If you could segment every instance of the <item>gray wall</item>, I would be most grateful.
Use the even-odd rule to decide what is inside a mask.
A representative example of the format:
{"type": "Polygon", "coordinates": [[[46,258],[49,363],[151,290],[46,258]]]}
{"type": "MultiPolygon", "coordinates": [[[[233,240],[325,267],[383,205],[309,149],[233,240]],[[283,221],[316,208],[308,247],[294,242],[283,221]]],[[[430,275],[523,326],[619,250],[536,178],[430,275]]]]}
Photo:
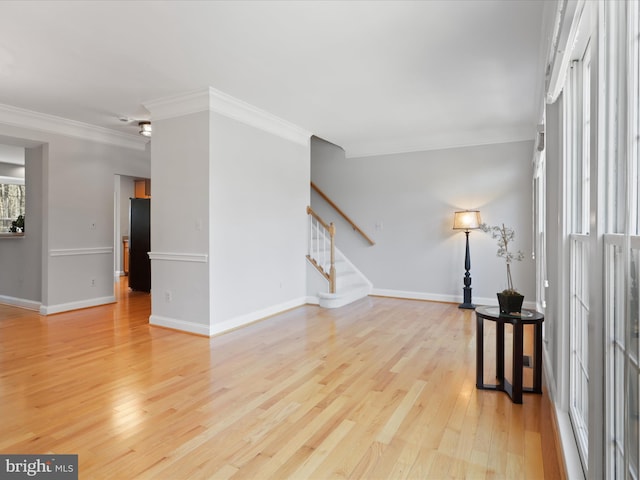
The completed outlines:
{"type": "Polygon", "coordinates": [[[2,273],[0,277],[0,298],[7,300],[25,307],[38,308],[41,300],[42,272],[42,217],[43,147],[25,149],[25,166],[13,166],[22,170],[22,174],[25,178],[26,206],[25,236],[21,237],[0,239],[0,262],[2,273]]]}
{"type": "MultiPolygon", "coordinates": [[[[516,230],[515,248],[525,251],[525,260],[513,266],[514,285],[525,295],[525,302],[535,302],[535,266],[531,259],[532,243],[532,171],[533,141],[347,159],[342,149],[320,139],[312,138],[311,151],[311,179],[369,235],[377,242],[371,247],[359,236],[316,194],[312,194],[312,207],[326,219],[337,224],[337,246],[373,283],[375,293],[404,297],[459,302],[462,298],[465,234],[452,230],[453,212],[460,209],[479,208],[484,221],[490,224],[504,223],[516,230]]],[[[496,257],[497,245],[490,235],[474,230],[470,235],[474,303],[497,304],[495,293],[507,286],[503,259],[496,257]]]]}
{"type": "Polygon", "coordinates": [[[154,132],[151,159],[153,193],[151,207],[151,249],[156,255],[151,260],[152,309],[151,323],[209,335],[210,310],[209,249],[209,128],[209,116],[206,111],[154,121],[154,132]],[[195,255],[201,261],[192,261],[184,255],[195,255]],[[157,259],[158,253],[174,259],[170,260],[157,259]]]}
{"type": "Polygon", "coordinates": [[[19,178],[25,178],[25,166],[5,163],[0,162],[0,176],[12,177],[19,178]]]}
{"type": "Polygon", "coordinates": [[[130,205],[130,199],[135,197],[135,178],[123,175],[120,176],[120,196],[121,200],[120,205],[120,222],[121,236],[128,236],[130,227],[129,211],[130,205]]]}
{"type": "MultiPolygon", "coordinates": [[[[0,282],[0,296],[10,297],[14,304],[24,300],[41,302],[41,313],[50,313],[106,303],[114,299],[113,281],[114,251],[114,177],[116,173],[142,177],[150,177],[149,151],[118,146],[110,143],[87,140],[82,138],[38,131],[1,124],[0,129],[0,142],[34,148],[39,152],[36,171],[41,175],[41,187],[36,189],[31,186],[31,171],[28,162],[26,169],[27,205],[26,233],[24,240],[28,241],[36,227],[32,214],[39,206],[42,212],[41,233],[41,282],[40,299],[34,288],[17,290],[0,282]],[[39,190],[39,196],[34,205],[28,199],[39,190]]],[[[18,255],[13,250],[12,243],[20,240],[0,240],[0,259],[13,258],[25,273],[24,282],[25,288],[30,281],[25,269],[34,258],[31,252],[24,252],[18,255]]]]}
{"type": "Polygon", "coordinates": [[[563,212],[559,207],[562,203],[563,189],[563,169],[562,142],[563,132],[562,105],[563,99],[562,94],[555,103],[546,106],[546,146],[545,150],[546,160],[546,197],[547,207],[545,232],[547,245],[547,279],[549,287],[546,291],[545,323],[544,327],[545,337],[545,348],[548,361],[547,370],[547,383],[552,391],[555,401],[561,403],[562,399],[557,397],[561,392],[557,387],[569,373],[560,371],[560,353],[563,348],[562,339],[567,338],[563,329],[563,320],[566,316],[562,309],[563,302],[558,296],[565,290],[563,272],[569,271],[568,265],[564,265],[568,260],[564,254],[566,237],[563,228],[564,221],[563,212]]]}
{"type": "Polygon", "coordinates": [[[153,186],[151,247],[152,251],[152,310],[151,323],[208,335],[234,328],[272,313],[304,303],[305,299],[306,207],[309,202],[309,148],[219,114],[205,111],[155,121],[152,157],[153,186]]]}
{"type": "Polygon", "coordinates": [[[211,114],[211,167],[210,202],[212,277],[212,323],[231,322],[253,312],[262,312],[272,309],[279,310],[298,303],[303,303],[306,296],[306,247],[307,243],[306,208],[309,203],[310,160],[309,145],[305,146],[217,114],[211,114]]]}
{"type": "Polygon", "coordinates": [[[130,201],[135,195],[135,178],[124,175],[115,175],[115,190],[117,195],[115,209],[116,221],[115,225],[116,229],[114,241],[115,246],[114,255],[114,272],[117,277],[124,273],[122,236],[129,236],[130,222],[129,215],[130,201]]]}
{"type": "Polygon", "coordinates": [[[43,303],[54,310],[74,308],[84,301],[106,301],[113,296],[114,198],[114,173],[137,169],[144,175],[149,172],[149,161],[145,153],[108,145],[101,145],[86,141],[66,139],[62,141],[49,143],[49,160],[48,193],[45,201],[48,206],[49,227],[48,232],[49,268],[47,282],[48,288],[43,303]],[[112,250],[108,253],[92,253],[92,249],[112,250]],[[128,170],[123,164],[129,163],[128,170]],[[95,286],[90,282],[95,278],[95,286]]]}
{"type": "Polygon", "coordinates": [[[25,152],[23,146],[7,144],[0,144],[0,163],[4,163],[23,166],[25,162],[25,152]]]}

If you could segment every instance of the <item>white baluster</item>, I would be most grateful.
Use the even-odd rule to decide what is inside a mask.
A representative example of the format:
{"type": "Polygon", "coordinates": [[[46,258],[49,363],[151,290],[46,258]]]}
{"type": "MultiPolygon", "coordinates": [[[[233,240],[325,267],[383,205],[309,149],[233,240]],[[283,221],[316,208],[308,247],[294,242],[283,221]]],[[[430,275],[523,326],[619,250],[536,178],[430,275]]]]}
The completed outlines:
{"type": "Polygon", "coordinates": [[[310,215],[308,215],[309,219],[309,237],[308,250],[308,254],[312,259],[313,250],[312,252],[313,232],[313,217],[310,215]]]}
{"type": "Polygon", "coordinates": [[[315,223],[315,227],[316,227],[314,231],[315,235],[314,244],[313,257],[316,262],[318,262],[318,220],[314,219],[315,223]]]}
{"type": "Polygon", "coordinates": [[[323,251],[322,249],[323,255],[323,268],[326,272],[327,271],[326,267],[327,261],[326,254],[327,250],[326,246],[327,242],[326,228],[325,230],[323,226],[323,251]]]}

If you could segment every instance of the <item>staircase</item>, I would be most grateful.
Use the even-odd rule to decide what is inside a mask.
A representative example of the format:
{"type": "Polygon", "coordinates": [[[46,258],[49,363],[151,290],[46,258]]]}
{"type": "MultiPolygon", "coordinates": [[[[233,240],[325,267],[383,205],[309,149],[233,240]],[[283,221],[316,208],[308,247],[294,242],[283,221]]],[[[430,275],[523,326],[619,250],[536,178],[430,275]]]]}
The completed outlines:
{"type": "Polygon", "coordinates": [[[373,284],[334,246],[335,228],[333,224],[326,224],[309,206],[307,210],[310,220],[308,260],[327,281],[327,291],[318,292],[319,306],[326,308],[336,308],[346,305],[369,295],[373,284]]]}
{"type": "Polygon", "coordinates": [[[372,288],[371,282],[336,248],[335,253],[336,287],[336,293],[318,292],[319,306],[326,308],[337,308],[354,302],[369,295],[372,288]]]}

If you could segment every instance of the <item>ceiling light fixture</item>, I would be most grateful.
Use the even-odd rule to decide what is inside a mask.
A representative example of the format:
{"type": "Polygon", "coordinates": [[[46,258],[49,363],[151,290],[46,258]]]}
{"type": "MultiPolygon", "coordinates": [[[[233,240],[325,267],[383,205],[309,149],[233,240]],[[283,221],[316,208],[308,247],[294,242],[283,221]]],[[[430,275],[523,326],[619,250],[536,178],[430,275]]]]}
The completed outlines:
{"type": "Polygon", "coordinates": [[[151,137],[152,133],[152,127],[151,122],[147,121],[140,121],[138,124],[140,128],[139,133],[139,134],[147,137],[151,137]]]}

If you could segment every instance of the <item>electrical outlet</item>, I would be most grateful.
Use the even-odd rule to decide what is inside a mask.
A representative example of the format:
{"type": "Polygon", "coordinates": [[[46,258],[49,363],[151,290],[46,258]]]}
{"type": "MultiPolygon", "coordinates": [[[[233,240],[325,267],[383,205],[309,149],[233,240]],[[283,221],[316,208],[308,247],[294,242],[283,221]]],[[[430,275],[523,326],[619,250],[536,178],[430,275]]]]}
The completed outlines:
{"type": "Polygon", "coordinates": [[[91,230],[95,230],[96,228],[96,221],[92,221],[91,223],[90,221],[90,228],[91,230]]]}
{"type": "Polygon", "coordinates": [[[166,291],[165,292],[165,302],[170,303],[172,300],[172,292],[168,290],[166,291]]]}
{"type": "Polygon", "coordinates": [[[91,278],[90,281],[90,285],[91,287],[95,287],[96,285],[96,278],[91,278]]]}

